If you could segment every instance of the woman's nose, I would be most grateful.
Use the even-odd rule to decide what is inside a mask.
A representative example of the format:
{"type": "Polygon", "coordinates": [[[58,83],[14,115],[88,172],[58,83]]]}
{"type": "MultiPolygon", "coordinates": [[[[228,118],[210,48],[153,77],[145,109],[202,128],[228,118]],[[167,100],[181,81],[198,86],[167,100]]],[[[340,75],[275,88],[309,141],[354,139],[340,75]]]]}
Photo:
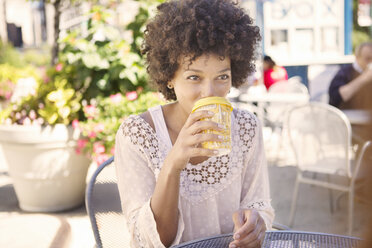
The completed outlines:
{"type": "Polygon", "coordinates": [[[208,97],[215,96],[216,91],[215,87],[213,83],[213,81],[206,81],[204,84],[202,91],[202,97],[208,97]]]}

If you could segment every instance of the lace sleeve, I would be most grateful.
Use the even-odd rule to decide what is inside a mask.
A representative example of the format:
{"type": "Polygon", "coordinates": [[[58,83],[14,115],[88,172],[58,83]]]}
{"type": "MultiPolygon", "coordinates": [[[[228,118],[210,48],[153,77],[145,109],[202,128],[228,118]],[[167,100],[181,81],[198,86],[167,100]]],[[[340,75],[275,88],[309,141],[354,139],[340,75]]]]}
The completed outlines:
{"type": "Polygon", "coordinates": [[[263,143],[262,130],[259,122],[255,116],[252,117],[256,119],[255,137],[253,141],[252,150],[247,154],[246,163],[247,163],[243,172],[243,184],[241,198],[240,208],[247,209],[251,209],[253,208],[259,211],[260,216],[262,217],[265,222],[267,229],[271,229],[272,224],[274,217],[274,211],[271,205],[270,192],[267,165],[263,143]]]}
{"type": "MultiPolygon", "coordinates": [[[[156,247],[164,247],[157,232],[156,223],[150,205],[150,200],[156,184],[156,177],[151,165],[151,156],[149,156],[143,146],[133,140],[139,140],[139,134],[128,132],[128,127],[133,128],[133,121],[129,123],[132,120],[126,120],[119,129],[116,136],[115,155],[115,162],[118,181],[118,187],[120,195],[122,208],[123,213],[126,219],[130,236],[131,247],[143,247],[147,248],[156,247]]],[[[180,240],[183,229],[183,224],[182,217],[180,215],[178,232],[174,242],[176,242],[180,240]]],[[[144,133],[147,127],[139,125],[132,130],[140,130],[144,133]]],[[[146,144],[149,144],[147,139],[146,144]]]]}

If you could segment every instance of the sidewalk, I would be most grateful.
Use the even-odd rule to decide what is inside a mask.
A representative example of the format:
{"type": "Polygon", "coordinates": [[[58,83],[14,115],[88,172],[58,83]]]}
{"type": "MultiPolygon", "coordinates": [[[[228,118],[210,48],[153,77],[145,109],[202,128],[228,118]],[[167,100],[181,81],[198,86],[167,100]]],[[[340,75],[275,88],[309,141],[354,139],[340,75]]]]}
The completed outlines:
{"type": "MultiPolygon", "coordinates": [[[[15,248],[26,248],[30,247],[47,248],[89,248],[94,247],[94,239],[88,217],[84,206],[69,211],[58,213],[28,213],[19,209],[12,182],[5,168],[0,165],[0,234],[0,247],[15,248]]],[[[330,233],[347,235],[347,196],[340,197],[339,206],[332,215],[330,211],[328,190],[306,185],[300,185],[294,229],[298,230],[330,233]]],[[[288,147],[284,142],[282,151],[276,160],[275,147],[275,138],[271,136],[270,141],[265,141],[268,157],[272,204],[276,212],[275,222],[287,225],[296,172],[290,153],[286,148],[288,147]]],[[[364,205],[355,200],[354,221],[354,236],[363,236],[363,227],[367,222],[366,214],[370,212],[364,205]]]]}
{"type": "Polygon", "coordinates": [[[89,220],[84,205],[69,211],[57,213],[30,213],[22,211],[19,207],[18,203],[11,180],[6,170],[0,164],[0,247],[15,248],[27,248],[31,247],[46,248],[86,248],[94,247],[94,239],[89,220]]]}

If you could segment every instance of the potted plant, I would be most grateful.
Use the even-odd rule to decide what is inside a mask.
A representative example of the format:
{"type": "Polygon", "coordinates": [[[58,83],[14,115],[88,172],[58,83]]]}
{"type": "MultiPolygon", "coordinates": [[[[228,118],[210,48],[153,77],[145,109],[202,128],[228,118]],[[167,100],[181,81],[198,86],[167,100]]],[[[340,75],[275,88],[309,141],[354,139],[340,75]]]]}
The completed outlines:
{"type": "MultiPolygon", "coordinates": [[[[66,36],[59,40],[60,49],[57,62],[49,72],[37,80],[28,79],[22,82],[26,88],[16,86],[12,101],[7,107],[0,112],[0,139],[21,208],[28,211],[57,211],[72,208],[84,202],[85,178],[90,161],[100,162],[112,153],[115,134],[121,122],[126,116],[144,111],[149,107],[161,101],[155,93],[142,93],[148,91],[146,70],[143,59],[137,50],[141,40],[141,34],[121,29],[110,22],[115,18],[110,17],[110,12],[102,6],[94,6],[88,14],[88,20],[77,29],[67,31],[66,36]],[[124,33],[129,35],[123,37],[124,33]]],[[[149,14],[141,7],[132,25],[132,29],[143,26],[149,14]]]]}
{"type": "MultiPolygon", "coordinates": [[[[76,91],[66,79],[56,77],[53,81],[44,76],[44,80],[31,77],[22,83],[22,91],[28,88],[28,92],[23,92],[18,99],[14,99],[7,107],[0,112],[0,141],[9,171],[21,209],[26,211],[47,212],[54,212],[73,208],[83,203],[84,197],[86,176],[90,160],[86,157],[75,153],[80,133],[72,128],[71,121],[77,118],[80,108],[81,93],[76,91]]],[[[16,89],[14,94],[19,94],[16,89]]]]}

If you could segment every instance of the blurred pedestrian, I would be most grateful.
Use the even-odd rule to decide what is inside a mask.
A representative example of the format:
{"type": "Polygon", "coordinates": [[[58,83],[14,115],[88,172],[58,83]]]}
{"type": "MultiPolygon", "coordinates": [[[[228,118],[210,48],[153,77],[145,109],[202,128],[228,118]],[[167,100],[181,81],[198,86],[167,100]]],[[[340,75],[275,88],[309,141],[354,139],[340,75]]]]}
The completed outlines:
{"type": "Polygon", "coordinates": [[[287,72],[285,68],[276,64],[274,60],[269,56],[265,55],[263,61],[263,74],[264,84],[267,90],[274,84],[281,81],[285,81],[288,80],[288,76],[287,72]]]}

